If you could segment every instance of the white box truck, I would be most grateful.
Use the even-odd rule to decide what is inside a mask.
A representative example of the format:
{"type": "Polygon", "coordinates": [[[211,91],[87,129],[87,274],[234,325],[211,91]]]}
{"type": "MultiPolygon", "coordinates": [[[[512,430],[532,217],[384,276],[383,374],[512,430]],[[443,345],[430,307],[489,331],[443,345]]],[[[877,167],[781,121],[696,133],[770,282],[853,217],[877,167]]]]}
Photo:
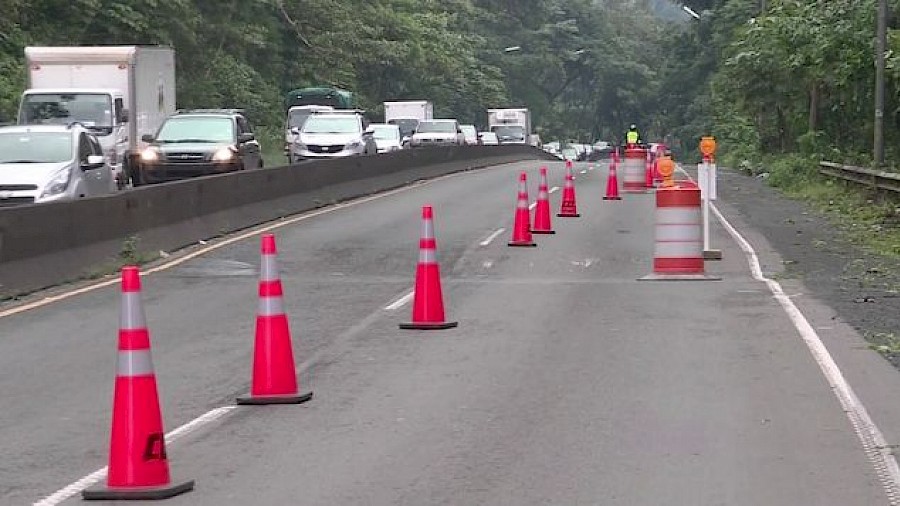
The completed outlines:
{"type": "Polygon", "coordinates": [[[502,109],[488,109],[488,130],[496,134],[500,144],[532,144],[533,140],[531,118],[530,111],[526,108],[506,108],[502,109]]]}
{"type": "Polygon", "coordinates": [[[384,102],[385,122],[389,124],[394,124],[398,125],[403,138],[409,138],[414,133],[419,121],[434,119],[433,103],[425,100],[419,100],[415,101],[396,101],[384,102]]]}
{"type": "Polygon", "coordinates": [[[175,111],[176,100],[174,52],[172,48],[156,46],[83,46],[79,47],[25,47],[28,83],[20,103],[18,118],[18,124],[68,124],[77,122],[94,131],[113,170],[120,188],[132,177],[129,165],[133,166],[141,146],[141,137],[146,134],[154,135],[164,119],[175,111]]]}

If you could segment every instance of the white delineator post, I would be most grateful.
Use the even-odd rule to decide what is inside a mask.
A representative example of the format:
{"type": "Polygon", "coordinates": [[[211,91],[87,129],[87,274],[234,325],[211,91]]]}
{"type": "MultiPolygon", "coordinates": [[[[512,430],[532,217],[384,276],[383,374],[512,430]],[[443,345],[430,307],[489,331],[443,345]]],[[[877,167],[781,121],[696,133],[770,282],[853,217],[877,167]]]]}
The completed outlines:
{"type": "Polygon", "coordinates": [[[698,164],[698,177],[699,187],[701,191],[703,223],[703,260],[722,260],[722,250],[715,250],[710,248],[710,228],[709,217],[710,201],[717,199],[717,184],[716,165],[708,157],[704,156],[702,163],[698,164]]]}

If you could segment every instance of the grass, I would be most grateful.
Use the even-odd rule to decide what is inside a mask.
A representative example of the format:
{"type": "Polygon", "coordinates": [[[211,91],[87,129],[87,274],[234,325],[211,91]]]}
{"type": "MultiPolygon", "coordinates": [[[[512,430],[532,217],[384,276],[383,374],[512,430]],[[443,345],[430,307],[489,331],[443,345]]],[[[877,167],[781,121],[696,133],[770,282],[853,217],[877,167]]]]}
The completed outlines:
{"type": "Polygon", "coordinates": [[[869,347],[886,357],[889,358],[900,354],[900,336],[893,332],[871,332],[866,334],[865,338],[870,343],[869,347]]]}
{"type": "Polygon", "coordinates": [[[739,164],[742,170],[753,175],[765,174],[768,184],[778,188],[791,197],[808,202],[831,218],[847,235],[851,242],[879,254],[894,258],[900,258],[900,195],[883,192],[876,194],[870,189],[852,183],[835,180],[818,173],[816,161],[799,155],[786,155],[777,157],[768,157],[763,164],[752,164],[745,162],[739,164]]]}
{"type": "Polygon", "coordinates": [[[267,127],[263,126],[257,128],[256,132],[257,138],[260,144],[262,157],[266,167],[278,167],[286,165],[286,157],[284,151],[284,133],[281,126],[277,127],[267,127]]]}

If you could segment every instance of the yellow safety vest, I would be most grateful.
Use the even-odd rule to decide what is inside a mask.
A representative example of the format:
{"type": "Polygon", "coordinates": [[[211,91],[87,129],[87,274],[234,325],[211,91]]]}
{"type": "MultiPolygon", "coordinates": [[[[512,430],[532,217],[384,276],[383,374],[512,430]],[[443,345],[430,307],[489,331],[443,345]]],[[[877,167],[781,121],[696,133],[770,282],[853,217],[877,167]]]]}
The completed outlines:
{"type": "Polygon", "coordinates": [[[637,131],[632,130],[626,133],[626,142],[629,144],[635,144],[637,143],[639,139],[639,135],[637,131]]]}

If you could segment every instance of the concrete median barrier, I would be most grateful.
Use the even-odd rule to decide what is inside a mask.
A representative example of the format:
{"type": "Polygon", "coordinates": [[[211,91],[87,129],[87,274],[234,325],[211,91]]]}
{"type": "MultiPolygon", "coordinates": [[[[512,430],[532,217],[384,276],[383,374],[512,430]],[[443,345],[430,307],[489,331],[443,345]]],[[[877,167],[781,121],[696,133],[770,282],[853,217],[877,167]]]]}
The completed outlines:
{"type": "Polygon", "coordinates": [[[140,258],[163,251],[172,251],[205,240],[289,215],[365,195],[403,186],[412,182],[470,169],[529,159],[558,159],[538,149],[525,146],[476,146],[471,147],[410,150],[363,158],[311,161],[296,165],[248,171],[142,187],[115,195],[77,201],[0,209],[0,300],[97,274],[113,268],[123,257],[140,258]]]}

